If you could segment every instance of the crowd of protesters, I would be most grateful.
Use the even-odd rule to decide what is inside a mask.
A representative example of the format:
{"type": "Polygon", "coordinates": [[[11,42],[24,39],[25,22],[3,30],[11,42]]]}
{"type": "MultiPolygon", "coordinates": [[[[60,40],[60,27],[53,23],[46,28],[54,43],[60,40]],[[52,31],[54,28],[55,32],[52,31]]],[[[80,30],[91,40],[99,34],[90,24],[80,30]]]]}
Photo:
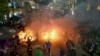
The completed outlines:
{"type": "Polygon", "coordinates": [[[81,44],[82,48],[85,52],[89,54],[89,56],[96,56],[94,55],[98,52],[96,52],[98,47],[98,43],[97,43],[96,39],[85,39],[87,40],[83,41],[85,43],[81,44]]]}
{"type": "MultiPolygon", "coordinates": [[[[11,46],[3,46],[3,48],[0,48],[0,56],[21,56],[23,55],[19,55],[17,49],[18,49],[17,46],[19,45],[19,41],[17,37],[19,36],[14,36],[17,38],[13,38],[13,39],[9,41],[13,41],[11,46]]],[[[76,48],[74,42],[72,40],[68,39],[66,42],[66,49],[65,49],[61,47],[59,47],[59,56],[66,56],[64,55],[69,56],[77,56],[76,52],[76,48]]],[[[52,56],[51,50],[52,44],[49,40],[47,43],[46,41],[43,45],[43,48],[39,47],[38,46],[35,52],[35,56],[52,56]]],[[[86,52],[87,54],[88,52],[89,56],[94,56],[94,55],[96,52],[98,45],[95,39],[92,40],[84,42],[86,44],[82,45],[83,50],[87,51],[86,52]]],[[[34,56],[33,53],[34,50],[32,48],[32,44],[30,40],[31,39],[28,39],[27,44],[27,52],[26,52],[28,56],[34,56]]]]}

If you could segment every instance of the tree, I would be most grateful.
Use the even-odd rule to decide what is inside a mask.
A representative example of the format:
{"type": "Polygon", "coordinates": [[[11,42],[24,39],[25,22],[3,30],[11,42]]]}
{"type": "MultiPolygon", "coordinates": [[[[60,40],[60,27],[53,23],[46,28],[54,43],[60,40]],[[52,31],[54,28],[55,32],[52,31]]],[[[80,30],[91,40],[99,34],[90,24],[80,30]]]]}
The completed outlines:
{"type": "Polygon", "coordinates": [[[4,15],[9,13],[8,0],[0,0],[0,20],[2,20],[4,15]]]}

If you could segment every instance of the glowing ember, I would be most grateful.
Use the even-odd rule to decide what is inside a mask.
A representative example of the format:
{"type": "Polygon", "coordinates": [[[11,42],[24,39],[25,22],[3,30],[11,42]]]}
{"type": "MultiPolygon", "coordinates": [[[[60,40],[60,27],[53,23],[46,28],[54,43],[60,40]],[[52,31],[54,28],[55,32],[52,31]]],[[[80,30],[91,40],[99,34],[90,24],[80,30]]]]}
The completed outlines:
{"type": "Polygon", "coordinates": [[[21,43],[24,42],[26,42],[29,38],[32,42],[33,41],[37,38],[33,35],[33,32],[29,30],[25,30],[27,31],[22,31],[18,33],[19,39],[21,43]]]}

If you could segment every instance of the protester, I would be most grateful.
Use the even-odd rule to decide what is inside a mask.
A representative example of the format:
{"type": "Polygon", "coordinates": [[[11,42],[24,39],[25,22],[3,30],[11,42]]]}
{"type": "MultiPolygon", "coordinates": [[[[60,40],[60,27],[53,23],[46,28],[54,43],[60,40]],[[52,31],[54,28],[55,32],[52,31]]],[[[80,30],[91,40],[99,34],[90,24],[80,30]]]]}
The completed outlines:
{"type": "Polygon", "coordinates": [[[89,54],[90,56],[94,56],[95,52],[96,54],[97,46],[98,46],[95,40],[94,41],[93,39],[92,44],[89,50],[89,54]]]}
{"type": "Polygon", "coordinates": [[[4,54],[1,48],[0,50],[0,56],[4,56],[4,54]]]}
{"type": "Polygon", "coordinates": [[[68,39],[67,43],[66,41],[67,51],[67,56],[76,56],[75,45],[72,40],[68,39]]]}
{"type": "Polygon", "coordinates": [[[39,48],[37,48],[35,56],[43,56],[43,53],[41,49],[39,48]]]}
{"type": "Polygon", "coordinates": [[[28,52],[28,56],[32,56],[32,47],[28,47],[27,52],[28,52]]]}
{"type": "Polygon", "coordinates": [[[60,48],[60,56],[64,56],[65,54],[64,50],[62,49],[64,48],[60,48]]]}
{"type": "Polygon", "coordinates": [[[49,41],[45,43],[47,50],[47,51],[49,55],[50,56],[51,52],[51,42],[49,41]]]}
{"type": "Polygon", "coordinates": [[[27,50],[28,56],[32,56],[32,50],[31,41],[28,37],[27,43],[27,47],[28,45],[27,50]]]}
{"type": "Polygon", "coordinates": [[[17,52],[17,49],[19,44],[19,40],[18,35],[15,35],[13,39],[13,43],[15,51],[17,52]]]}
{"type": "Polygon", "coordinates": [[[16,54],[13,48],[10,50],[10,56],[16,56],[16,54]]]}
{"type": "Polygon", "coordinates": [[[42,48],[43,52],[43,56],[46,56],[47,54],[47,52],[45,44],[44,43],[42,48]]]}
{"type": "Polygon", "coordinates": [[[6,45],[3,51],[4,52],[4,56],[9,56],[9,52],[8,49],[9,49],[6,45]]]}
{"type": "Polygon", "coordinates": [[[31,46],[31,41],[28,37],[27,44],[29,49],[31,46]]]}

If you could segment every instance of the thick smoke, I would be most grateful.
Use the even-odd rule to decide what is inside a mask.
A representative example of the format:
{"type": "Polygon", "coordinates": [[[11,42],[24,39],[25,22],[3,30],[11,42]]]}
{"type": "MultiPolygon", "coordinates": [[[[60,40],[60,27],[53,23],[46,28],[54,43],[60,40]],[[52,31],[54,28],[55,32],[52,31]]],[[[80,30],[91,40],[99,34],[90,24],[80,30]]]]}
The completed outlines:
{"type": "MultiPolygon", "coordinates": [[[[32,30],[34,32],[39,34],[39,35],[43,34],[41,33],[49,30],[53,28],[58,29],[59,29],[60,33],[61,36],[57,37],[60,38],[56,41],[58,42],[61,41],[65,42],[63,43],[65,46],[65,43],[68,39],[69,38],[76,42],[78,42],[77,39],[78,37],[79,39],[79,35],[76,29],[75,29],[77,26],[77,22],[75,21],[75,17],[70,15],[68,15],[61,17],[63,16],[55,17],[55,13],[57,13],[53,10],[48,9],[44,7],[45,8],[42,8],[37,11],[32,12],[31,15],[25,17],[25,21],[27,24],[28,25],[24,28],[32,30]]],[[[62,44],[61,42],[60,44],[62,44]]]]}

